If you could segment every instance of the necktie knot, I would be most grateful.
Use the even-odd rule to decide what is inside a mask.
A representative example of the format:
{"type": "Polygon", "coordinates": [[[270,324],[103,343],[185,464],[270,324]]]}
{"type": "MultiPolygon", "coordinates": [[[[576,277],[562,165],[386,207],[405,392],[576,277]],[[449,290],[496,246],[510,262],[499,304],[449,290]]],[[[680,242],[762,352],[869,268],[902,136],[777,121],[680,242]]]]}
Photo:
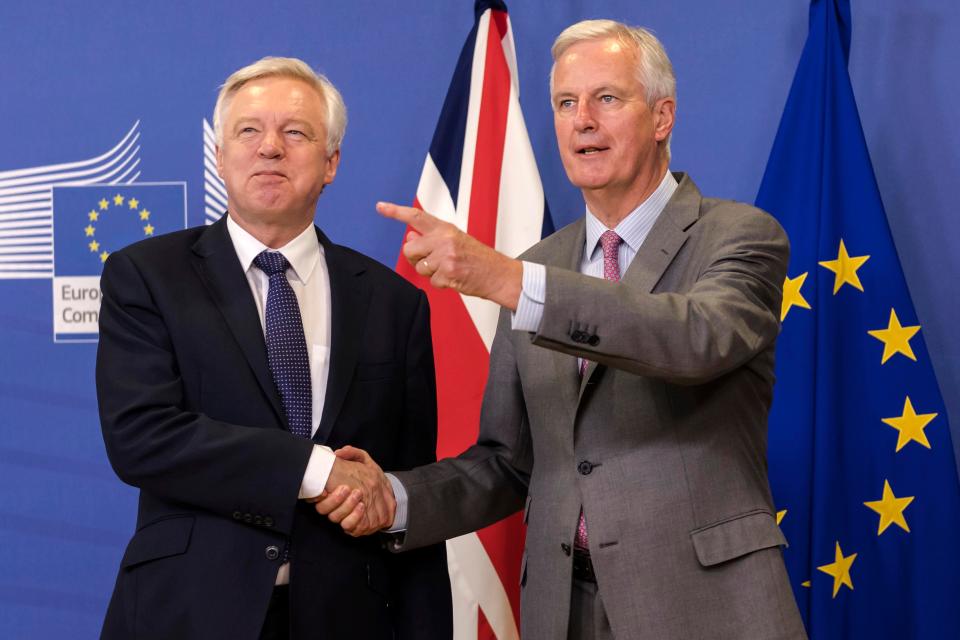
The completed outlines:
{"type": "Polygon", "coordinates": [[[604,279],[615,281],[620,281],[620,272],[618,256],[619,252],[619,247],[622,242],[622,238],[613,230],[607,230],[601,235],[599,240],[603,251],[604,271],[604,279]]]}
{"type": "Polygon", "coordinates": [[[273,252],[264,250],[254,258],[254,263],[258,268],[269,276],[273,276],[279,274],[284,274],[290,265],[287,259],[279,252],[273,252]]]}

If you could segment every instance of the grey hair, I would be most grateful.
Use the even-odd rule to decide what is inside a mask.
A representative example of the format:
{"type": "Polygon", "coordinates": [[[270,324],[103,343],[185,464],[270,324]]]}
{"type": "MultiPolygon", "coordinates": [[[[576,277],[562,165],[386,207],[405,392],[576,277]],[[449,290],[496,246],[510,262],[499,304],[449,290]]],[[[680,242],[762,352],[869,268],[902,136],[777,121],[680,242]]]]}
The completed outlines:
{"type": "MultiPolygon", "coordinates": [[[[556,64],[561,56],[573,45],[583,41],[615,38],[625,45],[633,47],[637,54],[636,78],[644,89],[646,102],[652,108],[658,100],[665,98],[676,98],[676,80],[672,64],[662,43],[649,31],[641,27],[634,27],[612,20],[601,19],[582,21],[569,26],[558,35],[551,49],[553,63],[550,74],[550,92],[552,96],[556,64]]],[[[667,137],[665,148],[668,159],[670,156],[670,136],[667,137]]]]}
{"type": "Polygon", "coordinates": [[[301,80],[313,87],[322,98],[326,106],[326,149],[329,156],[341,146],[347,123],[346,107],[339,91],[323,74],[318,74],[305,62],[296,58],[275,57],[267,56],[232,73],[220,88],[214,110],[213,124],[217,144],[221,146],[223,139],[223,119],[224,113],[232,96],[249,82],[267,77],[283,77],[301,80]]]}

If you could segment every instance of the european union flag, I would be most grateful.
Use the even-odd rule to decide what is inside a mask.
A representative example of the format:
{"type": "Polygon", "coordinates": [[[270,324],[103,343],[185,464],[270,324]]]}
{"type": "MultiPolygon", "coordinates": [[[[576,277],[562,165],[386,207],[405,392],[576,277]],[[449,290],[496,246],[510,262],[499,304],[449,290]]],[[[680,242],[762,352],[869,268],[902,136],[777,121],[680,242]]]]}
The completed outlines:
{"type": "Polygon", "coordinates": [[[184,228],[186,224],[186,183],[129,183],[58,186],[52,187],[54,256],[53,299],[53,329],[55,342],[91,342],[97,340],[100,297],[99,281],[103,265],[110,253],[139,240],[184,228]]]}
{"type": "Polygon", "coordinates": [[[923,337],[886,220],[862,130],[847,69],[851,28],[850,0],[812,0],[807,38],[756,203],[777,217],[789,233],[792,250],[782,309],[783,326],[777,353],[777,383],[770,423],[769,461],[772,486],[789,544],[784,556],[811,638],[960,638],[960,489],[947,417],[923,337]]]}
{"type": "Polygon", "coordinates": [[[53,188],[55,267],[55,276],[100,275],[103,264],[111,252],[142,239],[185,228],[186,224],[186,198],[185,183],[137,183],[114,185],[57,186],[53,188]]]}

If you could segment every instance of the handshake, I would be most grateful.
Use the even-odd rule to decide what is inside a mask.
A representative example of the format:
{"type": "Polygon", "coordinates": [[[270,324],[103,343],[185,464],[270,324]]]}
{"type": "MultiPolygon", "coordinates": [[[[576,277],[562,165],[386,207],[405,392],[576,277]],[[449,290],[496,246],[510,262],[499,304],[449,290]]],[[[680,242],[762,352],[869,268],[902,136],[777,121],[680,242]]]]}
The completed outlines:
{"type": "Polygon", "coordinates": [[[308,499],[320,514],[339,524],[346,533],[352,536],[365,536],[390,527],[394,524],[396,502],[391,483],[377,463],[364,450],[346,445],[335,452],[336,458],[324,491],[318,496],[308,499]]]}

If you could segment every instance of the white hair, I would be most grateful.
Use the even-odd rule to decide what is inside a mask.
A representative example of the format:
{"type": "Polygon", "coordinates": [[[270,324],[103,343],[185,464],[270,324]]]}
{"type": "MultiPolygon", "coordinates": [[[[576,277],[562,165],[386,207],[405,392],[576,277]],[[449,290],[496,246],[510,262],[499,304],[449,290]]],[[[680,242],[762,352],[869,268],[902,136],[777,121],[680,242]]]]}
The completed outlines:
{"type": "MultiPolygon", "coordinates": [[[[634,27],[612,20],[600,19],[582,21],[569,26],[558,35],[552,47],[551,51],[554,62],[550,74],[550,91],[552,96],[556,64],[561,56],[573,45],[583,41],[615,38],[625,45],[633,48],[636,52],[636,77],[643,88],[647,104],[652,108],[658,100],[665,98],[676,98],[676,80],[672,64],[662,43],[649,31],[641,27],[634,27]]],[[[665,148],[668,159],[670,155],[670,135],[665,141],[665,148]]]]}
{"type": "Polygon", "coordinates": [[[223,123],[224,113],[233,95],[249,82],[263,78],[276,77],[285,77],[301,80],[313,87],[324,101],[326,108],[326,148],[328,155],[333,154],[341,146],[347,123],[346,108],[341,94],[325,76],[316,72],[306,63],[299,59],[267,56],[232,73],[220,88],[214,110],[213,124],[217,144],[221,145],[223,141],[223,123]]]}

